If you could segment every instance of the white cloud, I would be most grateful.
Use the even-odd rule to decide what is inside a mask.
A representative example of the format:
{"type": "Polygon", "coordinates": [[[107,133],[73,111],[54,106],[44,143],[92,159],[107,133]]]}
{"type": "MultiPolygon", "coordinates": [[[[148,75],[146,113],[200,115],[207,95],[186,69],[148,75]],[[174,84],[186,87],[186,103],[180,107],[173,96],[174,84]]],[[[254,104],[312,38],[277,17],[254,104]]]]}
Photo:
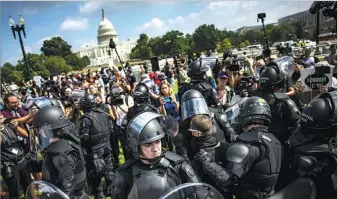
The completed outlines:
{"type": "Polygon", "coordinates": [[[102,6],[104,2],[100,1],[91,1],[80,5],[79,8],[80,13],[92,13],[102,8],[102,6]]]}
{"type": "Polygon", "coordinates": [[[265,12],[267,17],[265,20],[266,23],[272,23],[277,22],[278,19],[288,15],[303,11],[308,9],[312,3],[308,1],[279,2],[271,1],[270,2],[266,1],[262,2],[256,1],[220,1],[216,2],[199,2],[201,9],[199,12],[188,13],[186,16],[182,15],[168,19],[162,19],[154,16],[151,21],[145,23],[141,26],[136,28],[138,34],[143,32],[151,36],[163,35],[164,31],[174,30],[178,30],[184,33],[191,33],[199,26],[203,24],[214,24],[217,28],[222,29],[235,30],[244,26],[261,25],[261,22],[257,22],[257,14],[260,13],[265,12]]]}
{"type": "Polygon", "coordinates": [[[67,17],[63,22],[60,27],[63,30],[83,30],[87,29],[88,23],[88,22],[87,18],[82,18],[74,19],[67,17]]]}
{"type": "Polygon", "coordinates": [[[137,29],[140,31],[151,30],[160,31],[158,32],[163,32],[167,30],[167,28],[165,24],[158,18],[153,18],[151,21],[146,23],[142,26],[137,29]]]}

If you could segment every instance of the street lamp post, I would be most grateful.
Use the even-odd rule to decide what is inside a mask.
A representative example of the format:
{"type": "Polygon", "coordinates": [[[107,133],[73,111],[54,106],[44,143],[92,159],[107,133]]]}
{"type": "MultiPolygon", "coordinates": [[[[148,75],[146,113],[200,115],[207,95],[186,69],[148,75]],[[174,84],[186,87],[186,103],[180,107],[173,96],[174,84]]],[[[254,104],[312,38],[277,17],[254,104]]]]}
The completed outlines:
{"type": "Polygon", "coordinates": [[[20,14],[19,25],[15,24],[14,20],[13,20],[10,15],[9,20],[9,24],[11,28],[13,33],[14,39],[16,39],[16,35],[15,32],[18,32],[19,40],[23,56],[25,64],[27,75],[28,73],[28,78],[30,79],[32,78],[31,75],[28,64],[27,58],[25,52],[25,51],[21,34],[22,31],[24,36],[26,39],[25,29],[25,25],[24,27],[25,22],[21,15],[20,14]]]}

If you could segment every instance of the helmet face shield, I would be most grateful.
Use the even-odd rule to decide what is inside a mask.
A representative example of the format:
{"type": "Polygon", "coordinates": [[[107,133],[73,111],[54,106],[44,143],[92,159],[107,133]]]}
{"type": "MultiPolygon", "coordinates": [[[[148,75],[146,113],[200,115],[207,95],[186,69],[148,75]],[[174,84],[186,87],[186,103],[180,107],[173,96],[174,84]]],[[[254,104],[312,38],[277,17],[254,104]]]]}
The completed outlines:
{"type": "Polygon", "coordinates": [[[204,98],[192,98],[188,100],[187,100],[182,103],[181,110],[182,121],[183,121],[195,115],[206,114],[204,115],[209,115],[210,113],[208,107],[204,98]]]}
{"type": "Polygon", "coordinates": [[[50,125],[48,124],[42,126],[37,128],[33,128],[34,133],[39,137],[40,145],[40,147],[42,150],[48,147],[52,142],[54,138],[54,134],[50,125]]]}

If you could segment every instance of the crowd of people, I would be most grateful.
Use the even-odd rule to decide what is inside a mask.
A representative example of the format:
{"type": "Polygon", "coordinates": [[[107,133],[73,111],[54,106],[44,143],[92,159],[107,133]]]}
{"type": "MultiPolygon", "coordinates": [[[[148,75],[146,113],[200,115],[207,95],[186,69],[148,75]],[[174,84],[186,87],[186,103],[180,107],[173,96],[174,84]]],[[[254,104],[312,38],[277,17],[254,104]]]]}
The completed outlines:
{"type": "MultiPolygon", "coordinates": [[[[137,198],[158,198],[167,191],[183,183],[202,182],[212,185],[226,198],[268,198],[279,192],[285,191],[291,183],[302,177],[311,180],[316,186],[316,198],[336,198],[336,123],[336,72],[333,78],[333,85],[322,86],[315,97],[306,105],[297,97],[301,90],[297,85],[300,80],[300,69],[317,66],[311,59],[306,49],[303,57],[293,59],[293,71],[291,76],[285,75],[278,64],[268,57],[259,57],[255,59],[246,57],[242,61],[230,52],[225,52],[220,63],[210,50],[206,57],[215,57],[215,61],[212,65],[195,56],[187,60],[179,54],[173,63],[168,61],[161,71],[153,71],[145,65],[140,67],[141,77],[139,82],[130,66],[109,69],[103,67],[99,71],[61,76],[38,83],[34,81],[17,86],[12,83],[10,92],[3,96],[0,116],[1,144],[1,175],[6,185],[9,198],[20,198],[20,187],[25,191],[32,181],[43,180],[56,186],[72,198],[87,198],[91,195],[98,199],[110,196],[114,199],[137,198]]],[[[209,191],[203,189],[192,193],[180,193],[173,198],[205,198],[209,191]]],[[[325,59],[337,68],[336,46],[332,46],[330,54],[325,59]]],[[[313,190],[299,190],[304,197],[313,190]]]]}

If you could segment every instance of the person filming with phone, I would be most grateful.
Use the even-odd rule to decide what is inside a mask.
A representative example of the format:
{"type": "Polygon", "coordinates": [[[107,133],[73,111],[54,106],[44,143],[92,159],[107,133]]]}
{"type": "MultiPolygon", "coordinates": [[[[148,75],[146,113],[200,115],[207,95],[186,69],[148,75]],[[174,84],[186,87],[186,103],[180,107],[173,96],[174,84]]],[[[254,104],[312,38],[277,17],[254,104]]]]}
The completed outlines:
{"type": "Polygon", "coordinates": [[[163,114],[171,116],[178,120],[180,119],[179,114],[179,104],[176,100],[176,98],[173,91],[172,90],[168,81],[162,81],[159,87],[160,88],[160,92],[159,99],[161,105],[159,108],[160,113],[163,114]]]}

